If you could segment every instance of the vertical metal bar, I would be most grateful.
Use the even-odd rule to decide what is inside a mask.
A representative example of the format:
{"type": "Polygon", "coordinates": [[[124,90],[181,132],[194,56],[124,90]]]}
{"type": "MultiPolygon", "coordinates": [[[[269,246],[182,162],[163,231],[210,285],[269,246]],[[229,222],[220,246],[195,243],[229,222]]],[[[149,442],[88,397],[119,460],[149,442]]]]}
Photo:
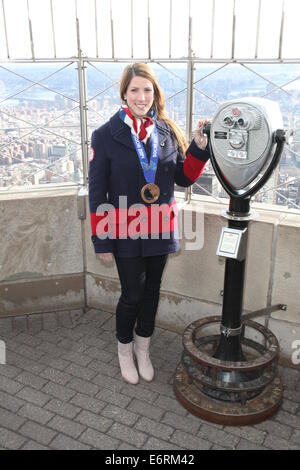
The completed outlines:
{"type": "Polygon", "coordinates": [[[282,57],[282,49],[283,35],[284,29],[285,11],[285,0],[282,0],[282,9],[281,24],[280,31],[279,46],[279,50],[278,57],[281,61],[282,57]]]}
{"type": "Polygon", "coordinates": [[[150,7],[149,0],[147,0],[148,14],[148,58],[151,59],[151,30],[150,13],[150,7]]]}
{"type": "Polygon", "coordinates": [[[193,61],[190,57],[187,66],[187,103],[186,124],[186,134],[188,141],[190,141],[192,137],[192,129],[193,107],[193,92],[194,70],[194,63],[193,61]]]}
{"type": "Polygon", "coordinates": [[[77,0],[74,0],[75,4],[75,20],[76,28],[77,42],[78,58],[81,57],[81,52],[80,35],[80,28],[78,16],[77,5],[77,0]]]}
{"type": "Polygon", "coordinates": [[[259,0],[258,12],[257,19],[257,23],[256,40],[255,57],[256,60],[258,56],[258,49],[259,39],[260,27],[261,9],[261,0],[259,0]]]}
{"type": "Polygon", "coordinates": [[[88,156],[87,147],[86,122],[86,107],[85,84],[84,75],[85,71],[85,67],[84,62],[82,58],[82,54],[80,42],[80,29],[79,20],[80,19],[76,18],[77,45],[78,51],[78,75],[79,97],[80,125],[81,137],[82,160],[83,168],[83,181],[84,187],[87,183],[87,173],[88,169],[87,162],[87,154],[88,156]]]}
{"type": "Polygon", "coordinates": [[[169,18],[169,58],[171,58],[171,54],[172,40],[172,8],[173,4],[172,0],[169,0],[169,6],[170,4],[169,11],[170,9],[169,18]]]}
{"type": "Polygon", "coordinates": [[[54,58],[56,58],[56,47],[55,34],[54,23],[53,6],[53,2],[54,1],[50,0],[51,19],[52,27],[52,34],[53,44],[54,54],[54,58]]]}
{"type": "Polygon", "coordinates": [[[233,7],[233,16],[232,33],[232,45],[231,58],[234,59],[235,53],[235,40],[236,22],[236,13],[235,15],[236,0],[234,0],[233,7]]]}
{"type": "Polygon", "coordinates": [[[10,58],[9,49],[8,40],[7,29],[6,22],[5,9],[4,4],[4,0],[2,0],[2,4],[3,18],[4,24],[5,38],[6,42],[7,56],[8,60],[10,58]]]}
{"type": "Polygon", "coordinates": [[[133,58],[133,0],[131,0],[131,58],[133,58]]]}
{"type": "MultiPolygon", "coordinates": [[[[187,86],[187,103],[186,126],[186,134],[188,142],[190,142],[192,138],[193,112],[193,95],[194,73],[194,62],[192,56],[192,23],[191,10],[190,8],[191,4],[189,0],[189,22],[188,45],[188,51],[187,86]]],[[[185,199],[189,204],[191,200],[192,189],[191,187],[185,189],[185,199]]]]}
{"type": "Polygon", "coordinates": [[[97,0],[94,0],[94,4],[95,18],[95,28],[96,46],[96,55],[97,59],[99,57],[98,42],[98,29],[97,12],[97,0]]]}
{"type": "Polygon", "coordinates": [[[191,7],[191,0],[189,0],[189,5],[188,9],[189,15],[189,21],[188,38],[188,57],[191,58],[192,58],[193,54],[192,43],[192,24],[191,7]]]}
{"type": "Polygon", "coordinates": [[[32,28],[32,23],[30,17],[29,4],[29,0],[27,0],[27,9],[28,19],[29,29],[30,39],[31,49],[32,59],[35,60],[34,47],[33,37],[32,28]]]}
{"type": "Polygon", "coordinates": [[[215,0],[213,0],[212,13],[212,17],[211,34],[211,52],[210,56],[211,60],[213,58],[214,46],[214,39],[215,21],[215,0]]]}
{"type": "Polygon", "coordinates": [[[188,62],[187,85],[187,104],[186,127],[186,131],[187,139],[190,141],[192,137],[192,128],[193,106],[193,95],[194,73],[194,64],[192,56],[192,18],[193,17],[189,16],[189,22],[188,45],[188,62]]]}
{"type": "Polygon", "coordinates": [[[112,56],[113,60],[115,58],[114,45],[114,29],[113,24],[112,7],[112,0],[110,0],[110,14],[111,30],[111,35],[112,51],[112,56]]]}
{"type": "MultiPolygon", "coordinates": [[[[77,1],[76,4],[76,18],[77,34],[78,56],[78,83],[79,87],[80,111],[81,148],[82,148],[83,176],[83,186],[86,190],[88,182],[88,142],[87,119],[87,111],[86,88],[86,72],[85,74],[86,67],[85,62],[82,58],[80,39],[80,32],[79,21],[77,17],[77,1]]],[[[83,268],[84,272],[87,272],[87,261],[85,237],[85,222],[83,218],[81,221],[81,235],[83,251],[83,268]]],[[[85,275],[84,278],[84,312],[87,306],[87,280],[85,275]]],[[[78,194],[83,190],[82,198],[83,196],[85,199],[85,192],[82,187],[78,194]]],[[[96,46],[97,44],[97,37],[96,35],[96,46]]],[[[95,1],[95,9],[96,7],[96,0],[95,1]]]]}

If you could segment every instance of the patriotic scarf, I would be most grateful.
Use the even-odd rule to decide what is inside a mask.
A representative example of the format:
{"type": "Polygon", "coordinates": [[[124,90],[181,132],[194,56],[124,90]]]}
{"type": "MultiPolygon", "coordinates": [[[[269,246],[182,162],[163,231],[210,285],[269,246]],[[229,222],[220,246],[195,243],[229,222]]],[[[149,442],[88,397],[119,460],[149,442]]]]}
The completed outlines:
{"type": "Polygon", "coordinates": [[[131,130],[145,145],[153,130],[154,126],[154,119],[156,118],[156,114],[153,109],[149,114],[151,115],[140,118],[133,116],[131,112],[127,106],[122,105],[119,111],[119,115],[121,120],[125,122],[131,129],[131,130]]]}

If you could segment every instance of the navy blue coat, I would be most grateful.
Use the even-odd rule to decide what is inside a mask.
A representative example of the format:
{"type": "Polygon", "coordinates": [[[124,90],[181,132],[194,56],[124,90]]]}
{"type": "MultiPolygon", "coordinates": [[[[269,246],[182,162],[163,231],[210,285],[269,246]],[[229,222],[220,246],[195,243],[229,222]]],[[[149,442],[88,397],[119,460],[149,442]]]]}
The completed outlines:
{"type": "MultiPolygon", "coordinates": [[[[149,256],[165,254],[176,251],[180,248],[176,226],[176,211],[171,214],[170,233],[169,239],[164,239],[163,230],[151,238],[151,231],[134,239],[111,234],[110,238],[98,230],[99,222],[108,213],[96,211],[99,205],[107,203],[118,210],[119,206],[119,196],[127,196],[127,202],[128,208],[134,204],[140,204],[151,207],[141,199],[141,189],[146,183],[144,176],[131,136],[131,128],[121,120],[118,111],[109,121],[93,132],[91,143],[91,155],[89,167],[89,199],[92,234],[92,239],[96,253],[105,253],[112,252],[121,257],[149,256]],[[96,235],[102,233],[101,239],[96,235]]],[[[199,178],[209,157],[209,150],[202,150],[192,141],[186,153],[186,159],[179,151],[177,141],[166,122],[158,120],[156,122],[159,141],[159,156],[155,182],[160,187],[160,196],[156,204],[174,206],[176,205],[174,194],[174,183],[187,188],[199,178]]]]}

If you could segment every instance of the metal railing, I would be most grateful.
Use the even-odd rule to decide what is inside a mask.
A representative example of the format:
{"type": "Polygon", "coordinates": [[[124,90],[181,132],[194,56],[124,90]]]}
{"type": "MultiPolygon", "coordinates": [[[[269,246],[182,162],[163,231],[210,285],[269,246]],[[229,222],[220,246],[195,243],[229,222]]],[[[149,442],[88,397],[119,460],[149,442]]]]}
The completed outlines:
{"type": "MultiPolygon", "coordinates": [[[[0,101],[0,113],[9,117],[8,111],[2,107],[8,101],[37,86],[73,102],[75,106],[41,125],[36,125],[22,117],[10,116],[14,120],[21,122],[29,127],[17,128],[26,132],[0,147],[0,151],[7,147],[37,132],[45,132],[56,136],[81,149],[81,157],[82,178],[75,183],[86,186],[87,182],[89,143],[89,124],[91,115],[97,116],[100,122],[103,117],[97,109],[93,109],[90,105],[92,101],[108,92],[119,83],[118,79],[114,79],[106,73],[101,64],[123,64],[138,61],[148,62],[167,72],[178,81],[183,82],[181,87],[165,99],[167,104],[182,93],[186,93],[185,113],[186,133],[187,139],[191,140],[194,121],[199,114],[194,108],[198,97],[211,103],[211,109],[216,108],[220,101],[218,97],[210,95],[202,85],[221,73],[225,73],[232,66],[239,66],[248,73],[264,81],[270,88],[260,96],[267,97],[279,91],[292,100],[295,98],[293,93],[285,87],[300,79],[299,75],[278,85],[264,73],[255,70],[255,66],[264,65],[300,64],[300,59],[287,59],[282,56],[282,47],[284,34],[285,16],[284,1],[282,1],[282,9],[279,38],[278,57],[267,59],[258,59],[259,42],[261,37],[260,20],[262,0],[258,2],[255,52],[255,58],[241,59],[235,58],[236,42],[236,1],[233,0],[231,42],[232,40],[231,56],[226,58],[214,58],[215,20],[216,1],[212,0],[211,33],[211,49],[209,58],[196,57],[193,48],[193,19],[191,15],[191,0],[189,0],[188,47],[188,53],[186,57],[172,58],[172,39],[173,1],[169,0],[169,57],[159,59],[152,57],[151,42],[151,27],[150,0],[147,0],[147,23],[148,57],[134,58],[133,29],[134,1],[130,0],[130,16],[131,20],[130,35],[130,58],[116,58],[115,53],[115,31],[111,0],[110,4],[111,58],[104,58],[100,56],[101,52],[98,41],[98,13],[99,1],[94,0],[94,23],[96,43],[96,57],[88,57],[83,54],[81,45],[80,22],[78,15],[77,0],[75,0],[75,14],[77,45],[77,56],[70,58],[57,58],[57,40],[55,32],[55,21],[53,11],[53,1],[49,0],[50,4],[53,57],[49,58],[38,58],[35,53],[35,47],[29,1],[27,0],[27,18],[30,41],[31,59],[11,59],[6,19],[5,1],[2,0],[2,13],[7,57],[1,68],[28,81],[29,85],[0,101]],[[76,66],[78,81],[78,100],[42,83],[70,66],[76,66]],[[11,70],[7,65],[20,63],[33,64],[51,63],[59,66],[58,70],[38,80],[32,80],[24,75],[11,70]],[[60,123],[62,118],[75,110],[79,112],[78,128],[80,135],[80,142],[61,134],[50,125],[56,121],[60,123]],[[90,67],[107,78],[110,84],[89,98],[87,94],[87,71],[90,67]],[[204,64],[212,65],[217,67],[200,78],[196,78],[198,67],[204,64]],[[185,64],[185,77],[180,76],[171,69],[172,64],[185,64]]],[[[77,152],[75,150],[52,163],[40,166],[36,162],[28,163],[35,169],[23,179],[30,180],[34,175],[46,170],[59,177],[60,173],[53,169],[58,162],[77,152]]],[[[296,177],[291,181],[274,185],[273,191],[278,191],[288,184],[298,181],[300,177],[296,177]]],[[[300,209],[300,205],[279,191],[280,196],[292,206],[300,209]]],[[[62,175],[62,182],[75,182],[72,178],[67,175],[62,175]]],[[[299,150],[291,147],[290,152],[300,160],[299,150]]],[[[191,187],[186,193],[186,200],[190,201],[192,194],[191,187]]],[[[265,193],[273,189],[268,188],[260,191],[265,193]]],[[[194,185],[201,188],[201,182],[194,185]]],[[[202,188],[203,192],[208,193],[207,189],[202,188]]],[[[296,126],[298,130],[300,116],[296,126]]],[[[297,148],[299,143],[296,139],[295,143],[297,148]]],[[[18,157],[13,157],[14,161],[18,161],[18,157]]],[[[218,196],[212,195],[218,201],[218,196]]],[[[11,189],[10,185],[4,189],[11,189]]],[[[63,124],[57,127],[64,128],[63,124]]]]}

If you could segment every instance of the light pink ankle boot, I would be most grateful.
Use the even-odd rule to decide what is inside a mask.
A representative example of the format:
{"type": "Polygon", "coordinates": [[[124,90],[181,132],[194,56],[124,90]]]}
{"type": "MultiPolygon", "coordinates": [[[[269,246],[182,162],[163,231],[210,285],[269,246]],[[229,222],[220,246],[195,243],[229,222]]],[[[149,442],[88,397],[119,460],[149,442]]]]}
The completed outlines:
{"type": "Polygon", "coordinates": [[[137,359],[140,377],[144,380],[148,382],[152,381],[154,377],[154,370],[150,358],[149,353],[150,341],[150,337],[147,338],[139,336],[135,334],[134,343],[134,351],[137,359]]]}
{"type": "Polygon", "coordinates": [[[134,363],[133,354],[133,342],[125,344],[118,342],[118,355],[121,372],[122,378],[127,382],[131,384],[136,384],[139,382],[139,378],[137,370],[134,363]]]}

